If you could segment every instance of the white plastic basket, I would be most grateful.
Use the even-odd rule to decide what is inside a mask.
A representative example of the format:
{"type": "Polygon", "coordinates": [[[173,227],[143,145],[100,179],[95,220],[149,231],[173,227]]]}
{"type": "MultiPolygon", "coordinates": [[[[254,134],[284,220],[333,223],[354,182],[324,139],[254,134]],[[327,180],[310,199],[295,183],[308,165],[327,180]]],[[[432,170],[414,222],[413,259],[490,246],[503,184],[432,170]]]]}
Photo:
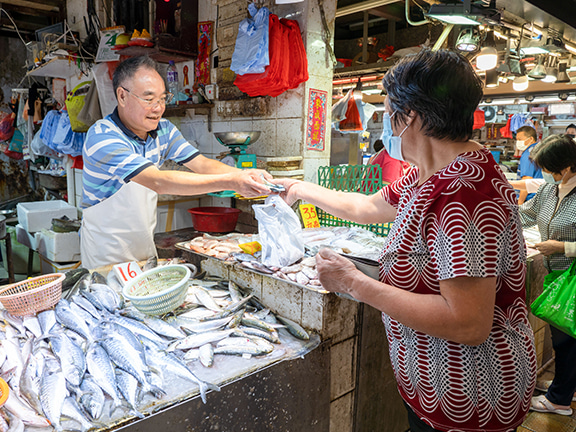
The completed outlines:
{"type": "Polygon", "coordinates": [[[188,281],[191,276],[191,272],[189,268],[183,265],[168,265],[154,268],[139,275],[127,283],[123,290],[123,296],[127,299],[140,311],[149,315],[159,315],[167,313],[175,309],[183,303],[186,297],[188,289],[188,281]]]}

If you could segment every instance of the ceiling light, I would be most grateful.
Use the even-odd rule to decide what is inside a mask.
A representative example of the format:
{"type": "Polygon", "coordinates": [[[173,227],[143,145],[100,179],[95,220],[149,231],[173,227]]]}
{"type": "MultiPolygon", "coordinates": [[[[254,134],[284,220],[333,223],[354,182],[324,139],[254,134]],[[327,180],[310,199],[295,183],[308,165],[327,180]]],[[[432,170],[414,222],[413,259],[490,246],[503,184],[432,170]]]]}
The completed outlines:
{"type": "Polygon", "coordinates": [[[558,71],[556,83],[570,83],[570,78],[566,71],[567,69],[567,63],[562,62],[564,63],[560,63],[558,67],[558,71]]]}
{"type": "Polygon", "coordinates": [[[458,25],[481,25],[480,19],[484,18],[490,18],[491,20],[499,22],[500,14],[492,8],[481,7],[471,4],[471,0],[462,0],[462,3],[452,4],[434,4],[430,5],[429,12],[425,14],[428,18],[432,18],[438,20],[448,23],[458,25]]]}
{"type": "Polygon", "coordinates": [[[498,57],[496,48],[490,47],[483,47],[480,52],[476,59],[476,65],[479,70],[490,70],[496,67],[498,57]]]}
{"type": "Polygon", "coordinates": [[[525,100],[529,102],[535,101],[533,100],[535,99],[534,95],[527,95],[526,97],[525,95],[525,100]]]}
{"type": "Polygon", "coordinates": [[[516,91],[525,91],[528,87],[528,77],[524,75],[525,76],[520,76],[515,78],[513,82],[513,89],[516,91]]]}
{"type": "Polygon", "coordinates": [[[529,78],[536,79],[542,79],[546,77],[546,69],[542,64],[542,58],[540,57],[537,65],[532,69],[528,75],[529,78]]]}
{"type": "Polygon", "coordinates": [[[495,45],[494,34],[493,30],[489,30],[486,32],[486,36],[483,47],[478,55],[476,59],[476,65],[479,70],[488,70],[493,69],[496,67],[498,60],[498,54],[495,45]]]}
{"type": "Polygon", "coordinates": [[[568,94],[568,93],[563,92],[558,94],[558,98],[563,101],[566,101],[567,100],[569,95],[568,94]]]}
{"type": "Polygon", "coordinates": [[[467,52],[471,52],[476,51],[479,47],[480,34],[478,32],[474,27],[469,27],[462,30],[459,35],[455,46],[457,50],[467,52]]]}
{"type": "Polygon", "coordinates": [[[499,73],[494,69],[492,69],[486,71],[485,82],[485,86],[488,88],[493,88],[498,86],[499,82],[498,77],[499,73]]]}
{"type": "Polygon", "coordinates": [[[558,73],[558,69],[554,67],[547,67],[545,68],[546,72],[546,76],[542,79],[542,82],[552,83],[556,82],[558,73]]]}

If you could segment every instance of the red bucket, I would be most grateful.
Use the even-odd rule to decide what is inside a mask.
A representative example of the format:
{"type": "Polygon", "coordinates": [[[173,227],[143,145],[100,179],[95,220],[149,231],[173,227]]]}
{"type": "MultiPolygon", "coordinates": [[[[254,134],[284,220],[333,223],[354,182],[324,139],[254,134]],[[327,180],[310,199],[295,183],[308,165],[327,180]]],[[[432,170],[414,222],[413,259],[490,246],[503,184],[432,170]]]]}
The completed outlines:
{"type": "Polygon", "coordinates": [[[199,207],[188,209],[188,211],[191,215],[193,224],[195,230],[202,232],[225,233],[234,231],[241,210],[235,208],[219,207],[199,207]]]}

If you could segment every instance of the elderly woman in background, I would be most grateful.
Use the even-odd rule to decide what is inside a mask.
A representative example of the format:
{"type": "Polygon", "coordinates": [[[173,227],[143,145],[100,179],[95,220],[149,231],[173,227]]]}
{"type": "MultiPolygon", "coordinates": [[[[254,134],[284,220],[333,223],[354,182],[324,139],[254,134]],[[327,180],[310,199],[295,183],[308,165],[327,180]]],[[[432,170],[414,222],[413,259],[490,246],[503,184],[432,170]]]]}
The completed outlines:
{"type": "Polygon", "coordinates": [[[525,248],[514,192],[488,150],[472,140],[473,114],[482,96],[482,84],[468,61],[455,52],[423,50],[418,54],[404,58],[386,74],[382,82],[386,93],[383,140],[385,148],[391,156],[414,164],[404,176],[372,195],[332,191],[313,184],[290,179],[274,180],[288,188],[282,195],[289,204],[301,198],[338,217],[364,224],[394,222],[381,255],[379,280],[370,279],[345,258],[328,249],[322,249],[316,257],[320,278],[325,289],[345,293],[380,310],[386,328],[390,355],[400,394],[406,404],[411,431],[511,431],[521,424],[528,411],[536,377],[536,361],[532,331],[528,321],[524,287],[525,271],[525,248]]]}
{"type": "MultiPolygon", "coordinates": [[[[538,226],[542,241],[534,246],[544,255],[544,264],[548,271],[568,269],[576,256],[576,142],[568,135],[552,135],[543,140],[533,151],[532,156],[533,162],[541,168],[546,183],[539,188],[534,198],[520,207],[521,222],[524,227],[538,226]]],[[[552,342],[555,353],[555,376],[552,382],[537,382],[537,389],[546,391],[545,395],[533,397],[531,410],[566,415],[572,415],[571,402],[575,400],[576,382],[576,339],[551,325],[552,342]]]]}

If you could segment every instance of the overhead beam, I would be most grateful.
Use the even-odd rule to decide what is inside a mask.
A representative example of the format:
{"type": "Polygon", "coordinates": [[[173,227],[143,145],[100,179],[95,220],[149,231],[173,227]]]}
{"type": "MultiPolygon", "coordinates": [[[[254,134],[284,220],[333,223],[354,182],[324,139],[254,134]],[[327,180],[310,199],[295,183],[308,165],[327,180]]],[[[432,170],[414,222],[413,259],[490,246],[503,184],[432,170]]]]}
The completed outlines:
{"type": "Polygon", "coordinates": [[[373,9],[381,6],[398,2],[400,0],[369,0],[353,4],[337,9],[335,14],[336,18],[367,10],[373,9]]]}
{"type": "Polygon", "coordinates": [[[369,10],[369,14],[372,15],[390,20],[392,20],[401,21],[404,17],[403,15],[397,14],[397,15],[385,12],[379,9],[374,8],[369,10]]]}
{"type": "Polygon", "coordinates": [[[50,12],[59,12],[59,7],[57,6],[32,1],[24,0],[2,0],[0,3],[12,5],[20,7],[33,9],[45,11],[50,12]]]}

